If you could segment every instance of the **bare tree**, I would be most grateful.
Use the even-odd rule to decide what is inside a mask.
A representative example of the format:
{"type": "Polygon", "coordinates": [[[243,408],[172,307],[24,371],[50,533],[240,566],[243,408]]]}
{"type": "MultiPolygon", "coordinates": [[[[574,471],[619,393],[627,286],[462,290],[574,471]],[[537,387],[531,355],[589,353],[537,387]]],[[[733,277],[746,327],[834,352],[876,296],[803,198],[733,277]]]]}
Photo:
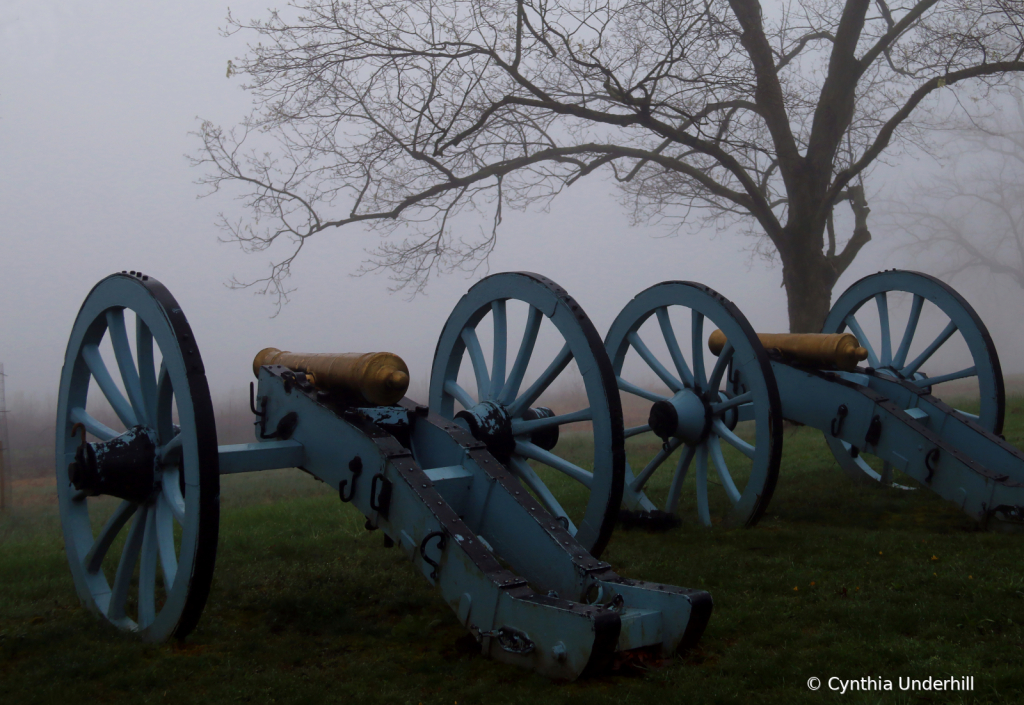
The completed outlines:
{"type": "Polygon", "coordinates": [[[925,259],[946,279],[968,271],[979,270],[1007,277],[1024,290],[1024,95],[1018,86],[1013,92],[1014,103],[999,105],[995,115],[966,129],[957,130],[950,142],[952,150],[948,165],[924,183],[919,183],[886,203],[886,217],[906,240],[895,249],[911,251],[916,259],[925,259]]]}
{"type": "Polygon", "coordinates": [[[289,256],[275,263],[261,290],[286,296],[283,280],[305,239],[327,229],[362,222],[386,234],[368,267],[389,269],[400,285],[420,289],[434,271],[476,265],[492,251],[503,208],[545,204],[577,180],[601,170],[617,178],[636,222],[686,223],[744,221],[759,232],[782,263],[792,331],[817,331],[828,311],[833,284],[871,237],[863,178],[879,157],[919,140],[927,119],[920,107],[934,91],[971,79],[979,91],[1002,83],[1007,73],[1024,70],[1024,16],[1020,0],[922,0],[893,5],[885,0],[789,0],[765,11],[755,0],[362,0],[306,0],[288,13],[246,23],[229,18],[228,33],[246,30],[260,41],[227,70],[248,74],[257,109],[234,131],[203,122],[198,163],[206,169],[202,182],[216,190],[230,182],[240,188],[247,216],[222,220],[231,238],[256,251],[284,238],[294,243],[289,256]],[[456,236],[452,220],[474,210],[492,223],[476,237],[456,236]],[[832,222],[834,208],[845,203],[852,207],[854,227],[841,245],[832,222]]]}

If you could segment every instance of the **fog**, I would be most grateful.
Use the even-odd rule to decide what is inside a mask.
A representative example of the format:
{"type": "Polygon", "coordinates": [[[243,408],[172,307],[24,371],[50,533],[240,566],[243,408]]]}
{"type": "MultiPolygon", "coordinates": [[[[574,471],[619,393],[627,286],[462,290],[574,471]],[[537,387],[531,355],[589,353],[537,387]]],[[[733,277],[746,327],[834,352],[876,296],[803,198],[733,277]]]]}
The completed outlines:
{"type": "MultiPolygon", "coordinates": [[[[199,175],[184,156],[197,150],[198,117],[230,127],[248,112],[250,99],[241,88],[242,77],[226,78],[227,61],[245,52],[245,36],[221,37],[227,5],[194,0],[149,4],[102,0],[87,4],[34,0],[7,0],[0,22],[0,253],[0,362],[4,363],[8,405],[14,414],[52,408],[68,335],[83,298],[100,278],[119,270],[140,270],[162,281],[176,297],[192,324],[215,399],[245,403],[253,355],[264,346],[306,351],[391,351],[405,358],[413,374],[412,394],[424,394],[434,348],[446,317],[470,285],[488,272],[456,273],[433,280],[425,294],[412,299],[388,291],[392,284],[384,274],[352,276],[377,238],[356,226],[312,237],[293,267],[291,302],[275,317],[274,300],[226,287],[228,279],[257,279],[285,249],[249,255],[220,239],[216,213],[239,208],[226,194],[200,200],[199,175]]],[[[602,335],[628,300],[645,287],[667,279],[699,280],[733,300],[759,331],[785,331],[788,324],[780,271],[749,255],[754,240],[736,233],[700,233],[669,237],[658,227],[631,227],[613,185],[591,176],[556,199],[549,212],[506,212],[488,271],[532,270],[556,280],[580,302],[602,335]]],[[[1016,316],[1024,293],[988,276],[957,284],[990,327],[1006,373],[1019,373],[1022,336],[1016,316]]],[[[859,277],[890,266],[915,266],[906,254],[894,261],[889,243],[878,233],[836,285],[836,296],[859,277]]],[[[890,191],[913,170],[934,168],[929,160],[875,170],[868,184],[869,194],[890,191]]],[[[237,17],[265,17],[264,3],[234,2],[230,9],[237,17]]]]}

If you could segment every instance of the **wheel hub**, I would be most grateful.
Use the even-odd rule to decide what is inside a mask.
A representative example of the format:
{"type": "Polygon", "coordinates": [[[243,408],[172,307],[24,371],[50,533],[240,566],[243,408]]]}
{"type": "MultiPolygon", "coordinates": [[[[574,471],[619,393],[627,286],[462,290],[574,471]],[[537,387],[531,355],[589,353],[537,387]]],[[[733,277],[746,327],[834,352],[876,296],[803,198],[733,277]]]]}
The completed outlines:
{"type": "Polygon", "coordinates": [[[156,477],[156,439],[153,431],[143,426],[136,426],[107,442],[95,443],[82,443],[76,451],[74,461],[68,466],[68,477],[75,488],[90,495],[109,495],[137,503],[146,502],[158,488],[156,477]]]}
{"type": "Polygon", "coordinates": [[[699,444],[706,439],[710,431],[712,420],[710,405],[704,395],[699,395],[690,389],[683,389],[668,400],[655,402],[651,408],[648,423],[655,434],[664,440],[674,437],[691,446],[699,444]]]}
{"type": "Polygon", "coordinates": [[[489,451],[497,458],[503,462],[507,462],[514,450],[515,442],[512,432],[511,418],[504,405],[491,401],[483,401],[471,408],[458,412],[455,416],[455,421],[464,427],[478,440],[486,444],[489,451]]]}
{"type": "MultiPolygon", "coordinates": [[[[471,408],[458,412],[454,419],[478,440],[485,443],[492,454],[503,462],[507,462],[513,453],[515,446],[515,439],[512,428],[512,419],[505,405],[492,401],[484,401],[471,408]]],[[[559,434],[558,425],[532,432],[530,442],[545,450],[552,450],[558,442],[559,434]]],[[[555,415],[551,409],[546,407],[528,408],[522,415],[522,420],[527,421],[549,418],[555,415]]]]}
{"type": "MultiPolygon", "coordinates": [[[[541,448],[550,451],[557,445],[559,438],[559,426],[555,425],[547,428],[536,431],[530,437],[531,442],[541,448]]],[[[546,418],[550,418],[555,415],[551,408],[545,407],[529,408],[523,413],[522,418],[527,421],[546,418]]]]}

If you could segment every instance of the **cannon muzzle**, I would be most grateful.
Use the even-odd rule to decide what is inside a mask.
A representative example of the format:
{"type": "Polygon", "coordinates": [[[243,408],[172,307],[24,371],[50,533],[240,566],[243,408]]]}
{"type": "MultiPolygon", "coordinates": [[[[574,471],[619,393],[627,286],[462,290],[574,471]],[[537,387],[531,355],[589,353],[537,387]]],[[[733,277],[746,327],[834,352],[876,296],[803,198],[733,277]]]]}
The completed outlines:
{"type": "MultiPolygon", "coordinates": [[[[832,334],[764,334],[758,333],[758,337],[765,349],[778,351],[784,359],[804,365],[822,368],[834,368],[842,370],[853,370],[857,364],[868,357],[867,351],[852,333],[832,334]]],[[[708,345],[711,352],[716,356],[720,354],[728,340],[722,330],[716,330],[709,336],[708,345]]]]}
{"type": "Polygon", "coordinates": [[[367,353],[296,353],[267,347],[257,354],[253,362],[253,373],[258,376],[260,367],[267,365],[281,365],[292,370],[306,373],[316,387],[340,393],[347,396],[357,396],[373,405],[392,405],[402,399],[409,387],[409,371],[404,361],[397,355],[385,352],[367,353]]]}

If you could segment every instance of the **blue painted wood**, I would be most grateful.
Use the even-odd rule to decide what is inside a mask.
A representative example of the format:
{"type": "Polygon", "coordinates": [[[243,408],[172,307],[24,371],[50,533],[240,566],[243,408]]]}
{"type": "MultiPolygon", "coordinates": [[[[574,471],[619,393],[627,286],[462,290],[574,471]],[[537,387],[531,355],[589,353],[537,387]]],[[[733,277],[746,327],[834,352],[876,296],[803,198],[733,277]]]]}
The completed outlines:
{"type": "Polygon", "coordinates": [[[576,530],[575,539],[597,556],[609,538],[616,518],[622,490],[624,459],[621,410],[599,336],[576,302],[550,279],[527,273],[502,273],[485,278],[472,287],[452,311],[438,342],[432,368],[429,398],[429,409],[445,418],[455,418],[456,402],[483,418],[486,403],[498,405],[511,419],[510,467],[521,473],[526,484],[541,482],[536,474],[528,474],[530,458],[588,486],[589,493],[586,507],[580,513],[564,507],[557,493],[545,488],[539,493],[549,513],[567,518],[576,530]],[[540,396],[565,376],[571,361],[582,375],[587,401],[581,408],[553,409],[560,425],[579,420],[578,412],[588,408],[594,434],[594,450],[587,470],[563,459],[557,446],[549,452],[530,442],[531,427],[524,425],[524,416],[540,396]],[[532,368],[542,370],[533,381],[525,379],[542,325],[551,327],[565,344],[557,355],[532,368]],[[491,352],[492,370],[480,369],[488,356],[477,345],[480,338],[474,333],[480,325],[491,329],[499,343],[491,352]],[[478,394],[471,394],[456,383],[464,360],[468,360],[476,377],[478,394]],[[515,304],[528,310],[523,330],[510,330],[506,310],[515,304]],[[484,382],[504,377],[504,355],[509,348],[519,350],[502,386],[484,382]]]}
{"type": "MultiPolygon", "coordinates": [[[[928,377],[934,383],[977,376],[981,405],[978,423],[985,429],[997,434],[1001,433],[1005,408],[1005,396],[1001,367],[996,350],[986,327],[969,303],[948,285],[931,276],[911,271],[891,270],[868,276],[851,285],[835,302],[822,328],[824,333],[835,333],[850,329],[870,352],[868,363],[873,367],[915,382],[924,387],[930,384],[919,371],[947,341],[958,332],[970,351],[974,364],[963,369],[940,370],[930,367],[928,377]],[[912,295],[907,323],[901,331],[890,331],[890,310],[896,297],[888,296],[889,292],[903,292],[912,295]],[[927,304],[933,314],[938,313],[948,323],[936,337],[914,342],[923,335],[918,324],[927,304]],[[874,302],[883,335],[873,339],[857,321],[856,314],[870,301],[874,302]],[[893,333],[899,336],[900,343],[894,355],[890,353],[893,333]],[[919,350],[908,363],[912,347],[919,350]]],[[[848,446],[826,434],[826,439],[841,468],[854,479],[891,482],[891,473],[887,467],[880,473],[875,471],[864,457],[852,457],[848,446]]]]}
{"type": "Polygon", "coordinates": [[[830,438],[836,429],[835,440],[876,456],[959,507],[982,524],[1019,531],[1024,529],[1024,454],[974,421],[958,413],[937,399],[921,392],[912,384],[881,372],[870,374],[825,373],[801,369],[773,360],[772,367],[779,384],[785,417],[821,430],[830,438]],[[848,409],[842,425],[833,425],[840,404],[848,409]],[[868,432],[877,417],[877,438],[868,432]]]}
{"type": "Polygon", "coordinates": [[[216,553],[219,486],[212,407],[198,350],[179,306],[157,281],[124,273],[105,278],[93,288],[79,311],[69,339],[59,388],[56,439],[56,475],[65,547],[76,589],[83,604],[123,630],[137,632],[146,641],[160,641],[172,635],[184,636],[192,629],[205,603],[216,553]],[[69,483],[68,469],[83,438],[80,428],[73,438],[74,424],[82,424],[93,441],[108,441],[139,423],[156,436],[159,488],[152,500],[138,505],[125,501],[111,512],[109,504],[87,496],[69,483]],[[99,391],[119,418],[121,427],[109,428],[87,412],[90,391],[99,391]],[[117,366],[109,369],[99,350],[105,337],[109,337],[117,366]],[[124,312],[131,311],[135,322],[135,351],[130,348],[124,312]],[[127,537],[115,561],[109,553],[123,534],[127,537]],[[159,377],[154,367],[155,351],[163,357],[159,377]],[[117,369],[120,386],[110,372],[117,369]],[[138,583],[132,582],[138,568],[138,583]]]}
{"type": "MultiPolygon", "coordinates": [[[[840,297],[825,324],[824,333],[852,330],[869,352],[870,368],[860,372],[827,373],[804,370],[774,359],[760,375],[777,383],[780,415],[760,426],[779,429],[781,416],[823,430],[838,459],[852,476],[890,483],[895,469],[906,473],[959,506],[983,524],[1024,528],[1024,455],[1000,439],[1004,400],[1000,365],[989,334],[973,309],[952,288],[926,275],[892,270],[863,279],[840,297]],[[977,376],[982,396],[982,411],[978,417],[949,408],[929,394],[934,384],[977,376]],[[956,333],[964,337],[975,364],[924,376],[919,370],[956,333]],[[943,331],[914,345],[922,313],[931,304],[948,319],[943,331]],[[910,310],[905,328],[893,330],[890,307],[897,299],[888,292],[910,293],[910,310]],[[856,316],[869,301],[877,312],[878,336],[870,339],[856,316]],[[865,461],[866,454],[883,458],[884,470],[876,473],[865,461]],[[839,424],[838,405],[848,405],[848,416],[839,424]],[[851,457],[851,447],[857,446],[859,457],[851,457]]],[[[695,474],[697,512],[703,524],[715,523],[707,493],[715,477],[734,506],[733,520],[744,518],[745,496],[752,491],[760,497],[762,512],[770,495],[749,479],[744,487],[735,482],[722,449],[731,447],[757,464],[763,451],[760,439],[750,443],[730,428],[726,414],[737,411],[739,420],[759,422],[758,405],[764,403],[765,391],[749,384],[753,376],[738,361],[750,362],[760,348],[735,308],[713,315],[715,304],[729,304],[724,298],[700,285],[669,281],[644,292],[629,303],[613,324],[605,341],[622,391],[653,401],[666,400],[680,419],[677,435],[635,478],[629,469],[624,503],[628,508],[649,511],[654,505],[642,491],[649,479],[680,445],[675,475],[667,496],[666,511],[675,512],[687,473],[695,474]],[[691,391],[677,391],[669,398],[622,375],[625,356],[632,348],[653,374],[672,388],[666,369],[639,335],[639,327],[655,314],[673,365],[693,389],[719,394],[710,400],[711,428],[708,437],[683,445],[681,438],[693,439],[705,412],[695,412],[691,391]],[[729,343],[705,382],[703,343],[709,328],[705,318],[725,332],[729,343]],[[684,357],[668,314],[674,305],[691,324],[690,361],[684,357]],[[737,340],[743,350],[729,350],[737,340]]],[[[650,431],[650,424],[628,430],[629,437],[650,431]]]]}
{"type": "MultiPolygon", "coordinates": [[[[495,345],[489,373],[474,327],[458,326],[457,337],[470,351],[480,395],[511,392],[510,406],[518,415],[512,435],[523,451],[502,464],[458,425],[405,399],[399,407],[341,408],[315,391],[285,382],[286,368],[267,366],[259,370],[259,394],[266,428],[279,428],[286,415],[300,418],[290,438],[218,447],[201,359],[180,310],[163,287],[134,273],[105,278],[86,299],[71,335],[61,386],[56,453],[62,521],[74,581],[84,602],[115,625],[151,640],[184,635],[195,623],[206,599],[215,553],[219,475],[298,466],[332,486],[367,517],[367,527],[379,529],[404,550],[491,657],[559,679],[575,679],[586,668],[610,660],[615,650],[654,649],[666,657],[698,640],[711,613],[711,597],[706,592],[621,578],[576,540],[598,530],[586,523],[565,525],[543,507],[559,504],[523,458],[535,457],[612,497],[615,510],[621,493],[622,427],[612,371],[596,333],[571,299],[551,283],[531,275],[525,298],[564,335],[567,350],[520,396],[519,389],[537,330],[532,322],[524,333],[522,364],[504,381],[505,344],[495,345]],[[75,424],[108,442],[124,430],[156,439],[138,462],[156,466],[152,496],[141,502],[122,500],[95,536],[91,527],[94,499],[70,485],[67,468],[83,438],[70,435],[75,424]],[[535,418],[520,415],[571,361],[576,360],[588,388],[587,407],[535,418]],[[551,428],[589,419],[598,439],[593,473],[533,443],[551,428]],[[86,412],[88,391],[94,380],[130,429],[108,428],[86,412]],[[126,399],[101,358],[98,344],[110,334],[126,399]],[[135,350],[130,347],[124,312],[136,314],[135,350]],[[116,561],[108,553],[125,538],[116,561]],[[157,350],[163,361],[154,369],[157,350]]],[[[497,331],[504,338],[504,300],[489,300],[497,331]]],[[[438,383],[442,393],[469,400],[451,377],[438,383]]]]}
{"type": "Polygon", "coordinates": [[[487,656],[557,678],[576,679],[592,659],[618,651],[652,646],[672,655],[685,638],[698,638],[710,613],[710,597],[704,592],[623,579],[594,556],[521,485],[514,468],[500,463],[466,432],[440,415],[411,413],[417,406],[407,399],[409,448],[403,447],[359,414],[343,415],[294,388],[286,392],[281,378],[268,366],[260,370],[259,395],[268,399],[268,425],[273,427],[283,415],[293,412],[301,419],[292,439],[305,450],[304,469],[335,488],[353,480],[353,459],[360,458],[351,503],[368,518],[368,523],[394,540],[478,640],[487,656]],[[384,479],[392,488],[388,511],[375,510],[371,497],[374,475],[384,479]],[[522,654],[506,635],[519,633],[531,646],[522,654]]]}
{"type": "Polygon", "coordinates": [[[142,425],[154,425],[148,418],[148,410],[143,399],[139,372],[131,349],[128,340],[123,309],[107,309],[106,314],[108,329],[108,337],[114,352],[121,379],[131,405],[135,417],[142,425]]]}
{"type": "MultiPolygon", "coordinates": [[[[782,444],[779,398],[766,355],[750,325],[733,304],[709,288],[690,282],[663,282],[640,293],[619,313],[604,341],[622,392],[651,401],[665,400],[662,392],[643,387],[650,374],[627,380],[623,371],[627,353],[633,349],[653,374],[673,389],[666,367],[640,339],[638,330],[654,315],[670,358],[685,385],[667,400],[680,415],[699,408],[698,417],[680,425],[691,430],[709,426],[707,435],[692,445],[683,445],[688,434],[682,430],[667,440],[671,451],[683,444],[663,510],[676,514],[687,473],[695,466],[698,517],[707,526],[722,520],[730,524],[749,525],[755,523],[768,503],[777,478],[782,444]],[[704,362],[706,338],[714,328],[723,329],[729,342],[707,377],[704,362]],[[708,471],[711,465],[730,502],[723,516],[713,516],[708,496],[708,471]],[[736,481],[718,445],[722,440],[751,459],[741,481],[736,481]],[[738,414],[741,420],[753,421],[753,446],[742,440],[722,422],[731,414],[738,414]],[[690,344],[683,347],[677,337],[669,314],[690,323],[690,344]],[[694,395],[707,394],[706,406],[693,401],[694,395]],[[732,379],[725,378],[728,370],[732,370],[732,379]],[[728,401],[738,395],[742,401],[728,401]]],[[[657,507],[643,490],[651,476],[671,455],[662,451],[637,475],[627,466],[624,506],[632,511],[650,512],[657,507]]],[[[653,434],[648,426],[629,430],[629,435],[653,434]]]]}
{"type": "Polygon", "coordinates": [[[305,453],[302,444],[292,440],[280,440],[254,443],[218,446],[220,475],[243,473],[285,468],[301,467],[305,460],[305,453]]]}

